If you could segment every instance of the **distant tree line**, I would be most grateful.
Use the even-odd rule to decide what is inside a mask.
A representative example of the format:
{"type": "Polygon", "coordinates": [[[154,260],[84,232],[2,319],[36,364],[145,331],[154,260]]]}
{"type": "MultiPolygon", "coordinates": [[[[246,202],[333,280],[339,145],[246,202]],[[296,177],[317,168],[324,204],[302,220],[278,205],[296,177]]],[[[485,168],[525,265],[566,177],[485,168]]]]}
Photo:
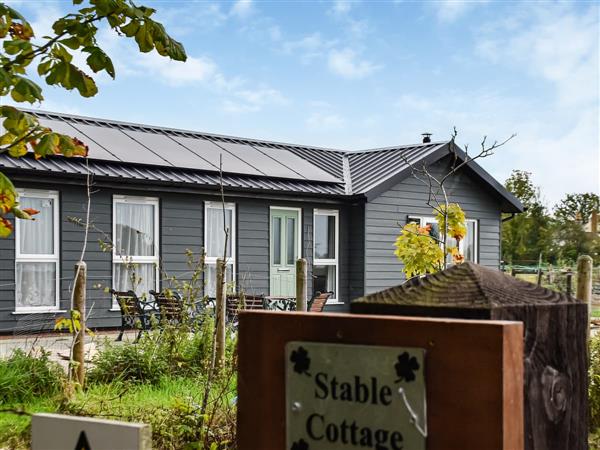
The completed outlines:
{"type": "Polygon", "coordinates": [[[541,202],[541,189],[532,182],[531,173],[515,169],[505,183],[506,188],[521,200],[527,211],[512,217],[505,215],[502,230],[502,259],[509,264],[535,265],[539,261],[556,265],[572,265],[580,254],[590,255],[596,264],[600,264],[600,235],[589,227],[592,215],[600,210],[600,197],[594,193],[578,193],[568,194],[550,210],[541,202]]]}

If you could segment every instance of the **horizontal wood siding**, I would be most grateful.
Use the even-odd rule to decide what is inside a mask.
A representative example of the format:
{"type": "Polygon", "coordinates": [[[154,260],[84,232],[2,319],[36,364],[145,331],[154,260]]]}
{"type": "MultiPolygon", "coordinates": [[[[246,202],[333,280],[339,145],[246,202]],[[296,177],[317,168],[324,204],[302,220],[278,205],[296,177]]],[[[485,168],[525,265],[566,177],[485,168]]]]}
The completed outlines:
{"type": "Polygon", "coordinates": [[[5,332],[9,330],[13,330],[16,324],[16,317],[11,313],[14,311],[15,291],[15,244],[14,233],[7,238],[0,238],[0,332],[5,332]]]}
{"type": "MultiPolygon", "coordinates": [[[[120,323],[120,313],[112,309],[112,298],[105,290],[112,287],[112,253],[102,251],[98,241],[112,242],[112,203],[114,195],[155,197],[159,199],[161,287],[174,286],[168,277],[174,276],[182,282],[192,275],[185,255],[188,248],[198,257],[204,249],[204,201],[220,201],[217,195],[212,197],[187,193],[176,193],[142,190],[103,188],[95,187],[91,202],[91,221],[95,228],[89,232],[85,257],[88,268],[87,307],[91,312],[88,324],[91,328],[118,327],[120,323]]],[[[363,293],[363,249],[362,228],[364,224],[363,208],[303,201],[270,201],[266,199],[251,199],[232,196],[226,201],[236,203],[237,230],[236,257],[237,282],[247,293],[269,295],[269,206],[302,208],[302,254],[308,261],[309,296],[312,294],[313,232],[313,209],[338,209],[340,213],[340,260],[339,264],[340,296],[344,304],[327,306],[327,310],[346,310],[350,299],[363,293]]],[[[84,227],[73,223],[72,218],[85,220],[86,206],[86,186],[58,184],[27,183],[18,186],[46,190],[60,190],[60,308],[69,311],[74,267],[80,255],[85,232],[84,227]]],[[[14,234],[7,239],[0,239],[0,333],[21,333],[53,329],[55,316],[67,313],[44,313],[20,315],[13,314],[15,296],[14,239],[14,234]]]]}
{"type": "MultiPolygon", "coordinates": [[[[365,293],[372,293],[401,283],[404,279],[402,265],[394,254],[394,242],[400,230],[400,226],[405,224],[409,215],[426,216],[433,216],[432,208],[427,205],[427,190],[423,183],[410,176],[365,205],[365,293]]],[[[479,263],[489,267],[499,267],[500,261],[501,225],[499,204],[483,187],[463,172],[446,183],[450,202],[458,202],[465,211],[467,218],[478,220],[479,263]]],[[[446,159],[432,166],[432,173],[437,174],[445,173],[448,163],[446,159]]]]}
{"type": "MultiPolygon", "coordinates": [[[[192,251],[193,260],[197,261],[202,256],[204,249],[203,236],[204,214],[204,204],[201,198],[192,195],[172,194],[162,194],[160,198],[160,240],[161,288],[176,288],[192,278],[194,268],[188,264],[187,250],[192,251]]],[[[200,276],[199,286],[204,282],[200,276]]]]}
{"type": "Polygon", "coordinates": [[[268,294],[269,290],[269,207],[267,203],[256,201],[246,201],[237,203],[237,258],[238,284],[246,293],[254,295],[268,294]]]}

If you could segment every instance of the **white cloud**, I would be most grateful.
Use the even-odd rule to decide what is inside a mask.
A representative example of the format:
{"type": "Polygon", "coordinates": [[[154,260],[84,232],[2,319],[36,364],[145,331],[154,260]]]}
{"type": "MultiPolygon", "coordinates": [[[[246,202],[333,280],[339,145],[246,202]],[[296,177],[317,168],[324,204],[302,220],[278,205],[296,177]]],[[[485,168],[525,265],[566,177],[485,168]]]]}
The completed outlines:
{"type": "Polygon", "coordinates": [[[588,12],[581,15],[567,8],[557,7],[548,10],[544,8],[529,9],[534,24],[521,24],[522,28],[507,35],[501,28],[498,36],[490,36],[482,40],[477,47],[478,53],[492,63],[506,65],[519,65],[525,68],[531,75],[540,77],[555,84],[561,104],[574,106],[582,103],[597,102],[598,94],[599,59],[598,30],[599,26],[597,9],[591,7],[588,12]]]}
{"type": "Polygon", "coordinates": [[[317,32],[310,34],[298,40],[284,42],[282,48],[285,53],[290,54],[298,55],[302,64],[311,63],[314,59],[324,57],[329,49],[336,45],[337,41],[324,39],[320,33],[317,32]]]}
{"type": "Polygon", "coordinates": [[[334,14],[339,15],[343,15],[349,13],[352,8],[353,4],[353,1],[349,0],[336,0],[333,5],[332,10],[334,14]]]}
{"type": "Polygon", "coordinates": [[[348,79],[361,79],[367,77],[381,68],[382,67],[367,60],[362,60],[358,54],[350,48],[332,50],[329,54],[328,61],[328,66],[331,72],[348,79]]]}
{"type": "Polygon", "coordinates": [[[463,16],[469,11],[481,4],[489,2],[487,0],[436,0],[438,1],[429,2],[428,4],[430,8],[434,8],[437,18],[440,22],[449,23],[456,21],[463,16]]]}
{"type": "Polygon", "coordinates": [[[314,112],[306,119],[305,123],[308,129],[312,131],[327,131],[338,130],[344,127],[345,121],[342,117],[337,114],[328,112],[314,112]]]}
{"type": "Polygon", "coordinates": [[[140,55],[135,64],[147,74],[151,73],[156,76],[168,84],[178,86],[193,83],[209,81],[217,75],[217,65],[210,59],[206,57],[196,57],[188,56],[187,62],[172,61],[153,52],[140,55]]]}
{"type": "Polygon", "coordinates": [[[240,18],[244,18],[249,16],[253,10],[253,5],[252,0],[237,0],[233,5],[231,9],[231,15],[236,16],[240,18]]]}

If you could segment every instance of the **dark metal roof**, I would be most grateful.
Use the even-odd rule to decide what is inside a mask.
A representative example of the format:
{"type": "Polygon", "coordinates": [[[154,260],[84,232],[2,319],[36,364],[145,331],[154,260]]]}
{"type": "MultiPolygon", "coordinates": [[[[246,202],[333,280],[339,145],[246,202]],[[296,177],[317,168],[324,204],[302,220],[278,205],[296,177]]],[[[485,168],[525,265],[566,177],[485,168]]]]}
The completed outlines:
{"type": "MultiPolygon", "coordinates": [[[[89,172],[96,179],[108,178],[121,180],[125,182],[148,181],[159,183],[193,185],[218,189],[220,185],[219,173],[176,168],[134,165],[125,163],[89,160],[89,172]]],[[[262,176],[256,177],[223,173],[223,186],[230,189],[251,190],[259,190],[273,192],[293,192],[307,194],[334,196],[339,195],[344,195],[344,188],[342,184],[325,183],[311,181],[279,179],[262,176]]],[[[19,158],[12,158],[7,155],[0,155],[0,167],[9,170],[23,170],[64,175],[87,176],[87,169],[85,160],[81,158],[52,157],[36,160],[29,155],[19,158]]]]}
{"type": "MultiPolygon", "coordinates": [[[[174,184],[191,184],[217,187],[219,179],[219,163],[222,158],[225,187],[238,189],[280,191],[322,195],[356,195],[372,198],[410,174],[410,165],[422,161],[432,163],[449,154],[448,142],[426,143],[357,151],[349,151],[228,136],[49,112],[29,111],[50,127],[59,132],[72,135],[87,143],[90,149],[89,162],[90,172],[96,177],[106,177],[124,180],[143,180],[174,184]]],[[[87,174],[85,160],[55,156],[38,160],[28,157],[13,159],[0,154],[0,166],[10,170],[22,170],[79,175],[87,174]]],[[[476,163],[468,166],[494,194],[500,197],[503,212],[522,212],[521,203],[476,163]]]]}

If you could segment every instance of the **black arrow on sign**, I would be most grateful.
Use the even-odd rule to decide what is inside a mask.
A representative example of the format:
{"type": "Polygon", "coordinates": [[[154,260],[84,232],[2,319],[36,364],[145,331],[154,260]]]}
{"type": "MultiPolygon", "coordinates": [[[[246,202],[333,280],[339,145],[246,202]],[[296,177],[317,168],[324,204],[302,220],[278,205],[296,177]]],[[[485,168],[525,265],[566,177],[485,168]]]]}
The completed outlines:
{"type": "Polygon", "coordinates": [[[81,431],[77,442],[74,450],[91,450],[91,447],[89,443],[86,435],[84,431],[81,431]]]}

